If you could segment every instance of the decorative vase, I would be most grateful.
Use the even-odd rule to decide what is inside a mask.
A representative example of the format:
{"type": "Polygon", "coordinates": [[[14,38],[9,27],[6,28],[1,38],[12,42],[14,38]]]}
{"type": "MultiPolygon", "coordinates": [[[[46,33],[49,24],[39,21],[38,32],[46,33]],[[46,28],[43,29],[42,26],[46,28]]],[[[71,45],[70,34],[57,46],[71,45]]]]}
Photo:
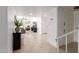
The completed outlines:
{"type": "Polygon", "coordinates": [[[19,33],[20,29],[21,28],[17,27],[15,29],[16,33],[19,33]]]}

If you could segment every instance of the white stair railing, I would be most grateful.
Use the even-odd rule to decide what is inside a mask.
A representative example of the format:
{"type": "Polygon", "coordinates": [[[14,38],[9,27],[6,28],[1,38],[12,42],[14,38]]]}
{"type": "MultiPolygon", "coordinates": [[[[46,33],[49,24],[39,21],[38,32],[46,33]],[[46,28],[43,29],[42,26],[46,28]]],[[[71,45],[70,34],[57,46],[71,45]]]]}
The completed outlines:
{"type": "Polygon", "coordinates": [[[68,52],[67,48],[68,50],[67,43],[68,39],[67,38],[68,35],[74,34],[79,30],[76,29],[63,35],[58,37],[57,39],[56,37],[57,47],[57,52],[59,52],[59,41],[58,40],[64,37],[67,39],[65,39],[66,49],[65,48],[66,52],[65,50],[66,54],[68,52]]]}

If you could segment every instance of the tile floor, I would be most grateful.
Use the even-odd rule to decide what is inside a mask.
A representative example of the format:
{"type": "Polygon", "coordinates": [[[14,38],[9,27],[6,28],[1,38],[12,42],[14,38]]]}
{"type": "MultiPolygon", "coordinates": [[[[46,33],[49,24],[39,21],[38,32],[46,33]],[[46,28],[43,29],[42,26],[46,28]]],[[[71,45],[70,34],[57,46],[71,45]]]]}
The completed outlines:
{"type": "Polygon", "coordinates": [[[21,48],[22,49],[14,51],[14,53],[56,53],[56,48],[52,46],[52,45],[47,42],[47,34],[43,34],[41,35],[37,33],[29,32],[24,33],[26,34],[22,34],[21,48]]]}

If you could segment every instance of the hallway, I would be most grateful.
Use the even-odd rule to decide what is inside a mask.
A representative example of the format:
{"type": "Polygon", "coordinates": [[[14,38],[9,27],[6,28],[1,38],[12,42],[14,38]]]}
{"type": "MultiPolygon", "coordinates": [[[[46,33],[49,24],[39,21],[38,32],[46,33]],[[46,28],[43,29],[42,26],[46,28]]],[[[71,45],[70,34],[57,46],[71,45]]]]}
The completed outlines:
{"type": "Polygon", "coordinates": [[[21,48],[22,49],[14,51],[14,53],[35,53],[33,52],[38,53],[49,53],[47,52],[52,53],[56,53],[56,48],[51,45],[47,42],[47,34],[44,34],[40,35],[37,33],[29,32],[24,33],[26,34],[22,34],[21,48]]]}

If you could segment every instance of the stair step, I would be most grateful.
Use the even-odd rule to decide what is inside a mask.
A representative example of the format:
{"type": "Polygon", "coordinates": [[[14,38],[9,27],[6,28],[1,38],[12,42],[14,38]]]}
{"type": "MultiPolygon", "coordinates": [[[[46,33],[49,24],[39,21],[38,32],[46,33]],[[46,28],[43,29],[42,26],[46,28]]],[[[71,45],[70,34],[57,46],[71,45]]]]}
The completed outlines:
{"type": "MultiPolygon", "coordinates": [[[[76,42],[72,42],[67,44],[68,48],[67,46],[68,49],[68,53],[77,53],[78,51],[78,43],[76,42]]],[[[63,45],[59,47],[60,51],[66,52],[65,51],[66,47],[65,49],[66,46],[65,45],[63,45]]]]}

